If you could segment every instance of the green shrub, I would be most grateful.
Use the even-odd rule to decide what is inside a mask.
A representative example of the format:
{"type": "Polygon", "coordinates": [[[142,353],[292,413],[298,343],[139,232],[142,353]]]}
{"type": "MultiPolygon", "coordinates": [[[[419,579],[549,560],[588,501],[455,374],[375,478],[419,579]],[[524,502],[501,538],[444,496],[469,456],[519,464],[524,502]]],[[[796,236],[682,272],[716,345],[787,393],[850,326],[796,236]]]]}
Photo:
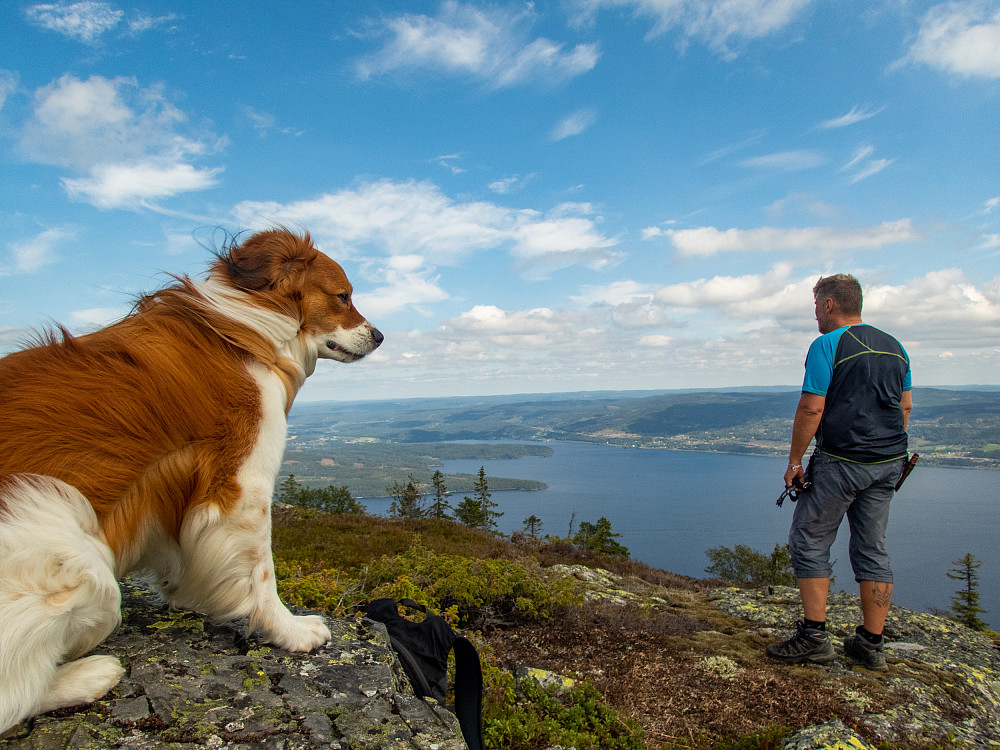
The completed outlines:
{"type": "Polygon", "coordinates": [[[551,746],[574,747],[580,750],[645,750],[644,733],[634,721],[617,713],[606,704],[597,688],[585,681],[558,694],[553,686],[545,690],[532,681],[516,682],[513,676],[498,669],[487,667],[484,671],[485,694],[483,720],[485,745],[492,750],[529,750],[551,746]]]}
{"type": "Polygon", "coordinates": [[[278,591],[283,601],[325,611],[340,616],[369,600],[384,597],[399,599],[410,598],[440,612],[453,624],[466,623],[484,611],[500,617],[514,616],[531,620],[548,617],[558,608],[580,604],[583,600],[567,577],[549,581],[538,564],[498,559],[484,559],[435,553],[423,547],[418,537],[408,550],[398,555],[385,555],[353,576],[332,568],[304,572],[301,565],[294,561],[278,560],[276,564],[278,591]]]}
{"type": "Polygon", "coordinates": [[[582,600],[569,579],[562,578],[550,581],[537,564],[490,558],[485,559],[435,553],[423,547],[419,539],[404,553],[393,556],[384,556],[368,567],[365,574],[371,588],[371,598],[386,596],[397,598],[411,598],[432,608],[460,613],[463,621],[483,609],[502,616],[512,614],[528,619],[548,618],[556,608],[580,604],[582,600]]]}

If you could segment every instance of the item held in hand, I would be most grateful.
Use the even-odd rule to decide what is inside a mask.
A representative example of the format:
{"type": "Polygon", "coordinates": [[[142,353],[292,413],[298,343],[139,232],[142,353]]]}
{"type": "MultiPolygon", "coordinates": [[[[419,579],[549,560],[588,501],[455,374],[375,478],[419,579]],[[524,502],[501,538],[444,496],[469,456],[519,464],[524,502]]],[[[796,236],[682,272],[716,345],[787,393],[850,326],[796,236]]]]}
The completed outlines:
{"type": "Polygon", "coordinates": [[[785,499],[789,498],[793,503],[797,501],[799,493],[807,491],[811,488],[811,481],[802,482],[798,477],[795,477],[791,486],[786,487],[777,500],[776,505],[781,508],[785,499]]]}

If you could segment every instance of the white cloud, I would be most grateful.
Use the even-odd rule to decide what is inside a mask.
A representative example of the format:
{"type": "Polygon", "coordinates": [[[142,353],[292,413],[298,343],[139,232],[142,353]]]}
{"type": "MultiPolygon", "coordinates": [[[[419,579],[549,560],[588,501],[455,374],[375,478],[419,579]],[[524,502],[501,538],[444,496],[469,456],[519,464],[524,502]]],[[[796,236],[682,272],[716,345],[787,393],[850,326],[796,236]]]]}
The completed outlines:
{"type": "Polygon", "coordinates": [[[489,184],[488,189],[495,193],[503,195],[511,192],[522,183],[521,179],[518,175],[510,176],[495,181],[489,184]]]}
{"type": "Polygon", "coordinates": [[[90,0],[74,3],[65,3],[39,4],[28,7],[25,11],[27,19],[38,26],[86,43],[92,43],[100,36],[120,23],[124,14],[108,3],[90,0]]]}
{"type": "MultiPolygon", "coordinates": [[[[703,278],[663,287],[646,306],[658,311],[658,322],[636,326],[625,313],[642,301],[646,286],[631,280],[585,290],[571,301],[577,305],[589,296],[606,297],[607,304],[510,309],[485,304],[473,306],[429,331],[387,332],[387,343],[369,364],[377,369],[380,388],[411,396],[422,395],[626,388],[795,384],[801,378],[803,357],[810,341],[817,335],[811,291],[819,272],[792,279],[790,264],[780,264],[765,273],[742,276],[703,278]]],[[[956,269],[932,273],[891,286],[868,278],[882,279],[884,272],[855,270],[865,289],[865,320],[899,337],[911,355],[918,384],[980,382],[1000,364],[1000,349],[982,343],[1000,340],[1000,278],[977,286],[956,269]]],[[[362,367],[338,371],[328,393],[340,396],[355,383],[355,397],[370,395],[372,375],[362,367]]]]}
{"type": "Polygon", "coordinates": [[[855,184],[880,172],[892,164],[896,160],[883,158],[875,159],[868,159],[874,152],[874,147],[867,145],[857,149],[848,163],[841,167],[839,171],[854,171],[849,182],[855,184]]]}
{"type": "Polygon", "coordinates": [[[828,161],[826,157],[818,152],[810,150],[798,150],[794,151],[778,152],[742,160],[739,165],[746,167],[769,169],[786,172],[801,171],[825,165],[828,161]]]}
{"type": "Polygon", "coordinates": [[[866,321],[887,329],[899,338],[917,342],[923,347],[934,345],[944,347],[953,351],[959,348],[980,348],[984,341],[1000,341],[1000,276],[978,288],[958,267],[931,272],[899,286],[873,285],[865,289],[865,317],[866,321]]]}
{"type": "Polygon", "coordinates": [[[673,245],[683,256],[708,256],[723,252],[822,250],[833,251],[856,249],[878,249],[888,244],[917,241],[922,237],[912,226],[911,219],[900,219],[875,226],[853,229],[830,227],[783,228],[767,227],[746,230],[736,229],[720,230],[710,226],[688,229],[666,231],[673,245]]]}
{"type": "Polygon", "coordinates": [[[880,172],[892,164],[896,160],[881,158],[868,161],[851,177],[850,184],[855,184],[880,172]]]}
{"type": "Polygon", "coordinates": [[[577,12],[576,21],[581,24],[591,22],[596,12],[603,7],[633,7],[635,15],[651,18],[654,24],[650,36],[662,34],[676,28],[680,30],[685,40],[695,37],[704,40],[712,50],[727,59],[734,59],[739,52],[733,48],[739,48],[748,40],[763,38],[784,29],[810,4],[810,0],[573,0],[571,4],[577,12]]]}
{"type": "Polygon", "coordinates": [[[450,0],[442,4],[438,17],[406,13],[383,21],[380,31],[390,36],[388,43],[378,52],[361,61],[356,69],[363,79],[399,70],[424,69],[478,78],[497,88],[515,85],[534,80],[557,82],[585,73],[595,66],[599,56],[596,44],[580,44],[569,50],[559,43],[543,38],[530,39],[528,31],[534,17],[530,5],[524,10],[506,10],[498,7],[480,8],[450,0]]]}
{"type": "Polygon", "coordinates": [[[843,128],[871,118],[881,113],[884,109],[884,106],[877,109],[864,108],[860,108],[853,106],[850,111],[840,116],[819,123],[816,127],[822,130],[843,128]]]}
{"type": "Polygon", "coordinates": [[[380,284],[373,290],[355,294],[355,302],[364,315],[374,320],[408,308],[424,314],[428,312],[427,305],[449,299],[449,294],[439,286],[439,279],[423,257],[416,255],[397,255],[386,259],[375,273],[380,284]]]}
{"type": "Polygon", "coordinates": [[[618,254],[610,249],[619,242],[600,233],[591,207],[586,204],[563,204],[547,212],[525,209],[515,210],[484,201],[458,202],[451,200],[430,182],[396,182],[384,180],[366,183],[313,199],[288,204],[244,202],[235,206],[235,215],[242,224],[260,227],[276,223],[308,227],[325,251],[337,258],[364,255],[422,255],[431,265],[454,264],[471,253],[504,247],[525,266],[540,264],[567,265],[577,263],[598,267],[618,261],[618,254]]]}
{"type": "Polygon", "coordinates": [[[556,141],[581,134],[586,130],[596,121],[597,117],[596,113],[592,110],[584,109],[573,113],[558,123],[551,132],[550,139],[556,141]]]}
{"type": "Polygon", "coordinates": [[[874,146],[866,145],[856,149],[850,161],[841,168],[841,171],[846,171],[856,166],[874,152],[874,146]]]}
{"type": "Polygon", "coordinates": [[[73,237],[73,232],[67,229],[57,228],[51,228],[44,231],[32,238],[11,244],[9,261],[0,266],[0,277],[18,273],[32,273],[46,266],[53,264],[56,260],[55,250],[58,245],[73,237]]]}
{"type": "Polygon", "coordinates": [[[651,285],[639,283],[632,280],[620,280],[604,286],[584,286],[579,295],[569,298],[577,303],[614,305],[630,304],[640,300],[645,301],[651,299],[655,290],[651,285]]]}
{"type": "Polygon", "coordinates": [[[464,173],[466,169],[458,166],[456,162],[462,158],[462,154],[447,154],[437,157],[437,163],[455,175],[464,173]]]}
{"type": "Polygon", "coordinates": [[[642,337],[639,342],[640,346],[658,348],[664,348],[669,346],[676,340],[672,337],[660,334],[655,334],[642,337]]]}
{"type": "Polygon", "coordinates": [[[709,308],[724,311],[729,317],[740,319],[765,314],[773,314],[781,310],[786,303],[786,299],[800,291],[796,286],[786,283],[792,268],[787,264],[778,264],[767,273],[738,276],[719,276],[674,284],[659,289],[655,295],[656,302],[666,306],[696,310],[709,308]]]}
{"type": "Polygon", "coordinates": [[[35,92],[33,118],[24,126],[19,143],[21,151],[32,161],[65,167],[87,176],[63,178],[63,183],[72,196],[90,201],[101,208],[134,207],[142,203],[213,185],[221,169],[196,168],[190,162],[217,149],[223,141],[208,133],[190,133],[186,115],[167,100],[161,87],[140,88],[135,79],[94,76],[86,80],[66,75],[35,92]]]}
{"type": "Polygon", "coordinates": [[[115,308],[98,307],[74,311],[70,312],[71,327],[77,331],[92,331],[106,326],[123,318],[129,312],[129,308],[115,308]]]}
{"type": "Polygon", "coordinates": [[[132,209],[148,205],[152,201],[170,197],[180,193],[203,190],[218,184],[217,176],[222,169],[199,169],[187,164],[159,164],[150,161],[142,163],[126,165],[122,164],[96,165],[88,178],[63,178],[62,182],[71,198],[80,199],[102,209],[132,209]]]}
{"type": "MultiPolygon", "coordinates": [[[[96,0],[83,0],[72,3],[62,2],[37,4],[27,7],[24,12],[28,21],[38,26],[84,43],[93,44],[102,36],[120,25],[126,14],[109,3],[96,0]]],[[[175,19],[176,15],[153,16],[137,10],[126,21],[127,33],[136,35],[175,19]]]]}
{"type": "Polygon", "coordinates": [[[995,3],[973,0],[969,2],[956,2],[941,4],[933,7],[923,16],[917,36],[904,61],[926,64],[949,73],[968,77],[979,76],[990,78],[1000,78],[1000,9],[995,7],[995,3]]]}

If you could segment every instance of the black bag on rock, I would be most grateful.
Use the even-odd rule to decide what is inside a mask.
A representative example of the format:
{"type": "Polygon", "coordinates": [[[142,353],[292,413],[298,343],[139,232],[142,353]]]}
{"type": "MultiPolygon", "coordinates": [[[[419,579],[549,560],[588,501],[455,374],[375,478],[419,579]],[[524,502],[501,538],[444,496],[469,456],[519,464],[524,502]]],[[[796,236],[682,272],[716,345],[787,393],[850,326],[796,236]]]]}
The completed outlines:
{"type": "Polygon", "coordinates": [[[400,600],[399,605],[422,612],[427,616],[421,623],[408,620],[399,614],[396,600],[385,598],[371,601],[366,608],[367,617],[385,625],[392,645],[418,697],[432,697],[444,706],[447,689],[447,661],[449,652],[454,648],[456,661],[455,694],[455,711],[469,750],[483,750],[482,727],[482,674],[478,653],[472,643],[452,629],[444,618],[411,599],[400,600]]]}

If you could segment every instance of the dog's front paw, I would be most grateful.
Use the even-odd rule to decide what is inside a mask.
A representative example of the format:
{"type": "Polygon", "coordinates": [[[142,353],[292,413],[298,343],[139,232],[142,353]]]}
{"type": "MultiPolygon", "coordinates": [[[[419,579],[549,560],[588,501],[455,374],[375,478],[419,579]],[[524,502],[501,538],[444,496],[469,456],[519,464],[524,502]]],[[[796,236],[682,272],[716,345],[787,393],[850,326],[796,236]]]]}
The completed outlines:
{"type": "Polygon", "coordinates": [[[47,693],[40,701],[36,709],[40,713],[60,708],[98,700],[117,684],[125,672],[118,659],[108,655],[93,655],[60,666],[56,671],[47,693]]]}
{"type": "Polygon", "coordinates": [[[287,650],[304,652],[313,650],[331,640],[331,633],[321,616],[315,615],[297,616],[289,614],[274,631],[262,633],[266,640],[271,643],[287,650]]]}

